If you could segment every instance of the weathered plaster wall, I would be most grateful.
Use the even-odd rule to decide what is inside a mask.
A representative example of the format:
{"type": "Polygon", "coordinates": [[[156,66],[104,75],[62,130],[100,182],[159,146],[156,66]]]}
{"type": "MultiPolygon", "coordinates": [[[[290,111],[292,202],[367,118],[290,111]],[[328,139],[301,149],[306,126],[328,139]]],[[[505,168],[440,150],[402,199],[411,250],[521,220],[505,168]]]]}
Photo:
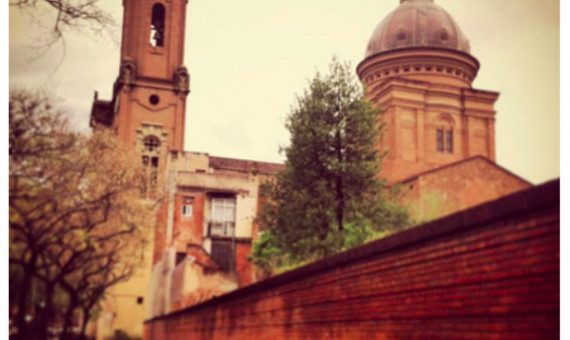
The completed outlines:
{"type": "MultiPolygon", "coordinates": [[[[149,303],[148,296],[151,277],[151,272],[153,253],[153,245],[150,241],[143,254],[143,260],[134,272],[133,276],[128,281],[117,284],[110,289],[102,303],[102,309],[96,321],[97,326],[96,334],[93,334],[97,340],[107,339],[114,336],[115,330],[122,330],[133,336],[142,336],[143,329],[142,322],[149,317],[148,313],[149,303]]],[[[149,241],[153,239],[149,236],[149,241]]]]}

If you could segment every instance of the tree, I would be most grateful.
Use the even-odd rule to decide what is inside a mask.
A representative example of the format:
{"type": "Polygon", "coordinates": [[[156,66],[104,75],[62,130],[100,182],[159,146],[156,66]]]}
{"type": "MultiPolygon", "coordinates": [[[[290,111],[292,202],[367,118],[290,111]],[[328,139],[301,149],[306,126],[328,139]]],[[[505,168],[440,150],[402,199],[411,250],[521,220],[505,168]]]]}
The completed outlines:
{"type": "Polygon", "coordinates": [[[335,59],[330,66],[330,74],[324,76],[317,73],[304,94],[298,98],[287,120],[286,126],[291,135],[290,145],[285,148],[285,170],[277,174],[274,179],[264,184],[262,190],[267,199],[258,216],[260,227],[264,232],[260,241],[255,245],[253,257],[256,264],[267,269],[275,266],[299,263],[311,259],[318,259],[352,246],[363,243],[374,233],[396,230],[408,225],[408,215],[405,209],[390,201],[385,182],[377,177],[382,156],[376,149],[382,126],[379,122],[379,113],[364,99],[360,84],[355,81],[348,64],[342,64],[335,59]]]}
{"type": "Polygon", "coordinates": [[[65,119],[52,106],[47,96],[26,91],[14,91],[10,93],[9,110],[9,188],[9,214],[10,242],[9,255],[12,275],[9,279],[20,287],[15,301],[10,301],[11,307],[16,306],[15,321],[19,339],[46,338],[48,326],[55,316],[62,316],[64,328],[63,338],[70,337],[69,331],[74,314],[81,309],[83,317],[82,333],[91,313],[108,288],[129,278],[142,258],[142,253],[154,214],[151,202],[140,200],[140,189],[143,183],[141,170],[131,154],[120,147],[108,130],[97,130],[89,137],[68,131],[65,119]],[[34,328],[26,322],[26,314],[34,314],[34,328]],[[41,300],[42,308],[35,310],[33,296],[41,300]],[[63,304],[65,311],[55,310],[63,304]]]}

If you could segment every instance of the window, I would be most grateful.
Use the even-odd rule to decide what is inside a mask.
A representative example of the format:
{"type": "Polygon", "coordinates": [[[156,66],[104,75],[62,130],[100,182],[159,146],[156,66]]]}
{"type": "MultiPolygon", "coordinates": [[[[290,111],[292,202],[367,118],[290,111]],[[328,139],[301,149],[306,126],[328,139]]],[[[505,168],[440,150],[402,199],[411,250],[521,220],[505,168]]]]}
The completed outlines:
{"type": "Polygon", "coordinates": [[[165,26],[165,6],[159,3],[153,4],[152,13],[151,23],[150,30],[150,45],[154,47],[160,47],[164,46],[165,26]]]}
{"type": "Polygon", "coordinates": [[[443,153],[454,153],[454,148],[453,144],[454,142],[453,134],[454,126],[454,121],[452,116],[447,114],[441,114],[435,122],[436,136],[436,151],[443,153]]]}
{"type": "Polygon", "coordinates": [[[143,142],[145,150],[146,151],[152,152],[158,150],[158,149],[160,146],[160,142],[157,137],[153,136],[149,136],[145,138],[143,142]]]}
{"type": "Polygon", "coordinates": [[[189,218],[193,217],[193,198],[185,198],[182,207],[182,216],[185,217],[189,217],[189,218]]]}
{"type": "Polygon", "coordinates": [[[438,129],[437,132],[436,148],[438,152],[442,152],[453,153],[453,131],[451,130],[438,129]]]}
{"type": "Polygon", "coordinates": [[[451,131],[446,131],[446,137],[445,144],[446,150],[448,153],[452,153],[453,151],[453,132],[451,131]]]}
{"type": "Polygon", "coordinates": [[[443,152],[444,147],[443,146],[443,131],[442,129],[438,129],[437,132],[437,151],[442,152],[443,152]]]}
{"type": "Polygon", "coordinates": [[[144,179],[142,191],[143,196],[151,196],[155,194],[158,178],[159,156],[161,142],[156,136],[148,136],[143,139],[142,160],[143,173],[144,179]]]}
{"type": "Polygon", "coordinates": [[[154,94],[150,96],[149,97],[149,102],[153,105],[157,105],[159,103],[160,99],[160,97],[158,95],[154,94]]]}
{"type": "Polygon", "coordinates": [[[213,197],[211,203],[211,219],[209,225],[208,236],[234,236],[235,222],[236,201],[235,197],[213,197]]]}

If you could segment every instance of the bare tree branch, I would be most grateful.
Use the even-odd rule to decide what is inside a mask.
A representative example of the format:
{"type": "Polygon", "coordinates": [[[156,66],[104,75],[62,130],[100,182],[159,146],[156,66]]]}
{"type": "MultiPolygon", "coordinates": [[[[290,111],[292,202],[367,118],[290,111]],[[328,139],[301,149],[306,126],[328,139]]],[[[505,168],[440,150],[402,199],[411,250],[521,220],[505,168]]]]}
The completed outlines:
{"type": "MultiPolygon", "coordinates": [[[[30,295],[40,282],[45,287],[43,299],[47,300],[48,309],[56,305],[56,292],[67,295],[64,317],[67,330],[75,309],[83,310],[85,322],[108,288],[129,278],[141,260],[135,253],[146,245],[146,236],[151,229],[154,203],[140,200],[141,171],[131,154],[119,146],[108,131],[96,131],[88,138],[68,131],[66,122],[50,104],[46,96],[19,91],[11,94],[9,110],[10,122],[10,182],[10,265],[21,270],[23,287],[20,296],[17,319],[18,335],[22,340],[35,335],[28,332],[23,316],[28,307],[26,295],[30,295]]],[[[42,327],[46,328],[55,311],[44,310],[42,327]]],[[[44,328],[39,334],[46,334],[44,328]]]]}

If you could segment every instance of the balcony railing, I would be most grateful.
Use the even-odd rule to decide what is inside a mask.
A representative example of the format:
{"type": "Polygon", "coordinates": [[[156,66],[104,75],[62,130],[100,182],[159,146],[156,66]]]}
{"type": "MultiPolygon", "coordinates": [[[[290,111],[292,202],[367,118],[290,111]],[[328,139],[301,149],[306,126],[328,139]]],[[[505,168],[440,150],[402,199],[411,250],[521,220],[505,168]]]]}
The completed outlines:
{"type": "Polygon", "coordinates": [[[227,221],[223,222],[215,221],[210,221],[208,224],[208,236],[222,236],[231,237],[235,235],[235,222],[231,222],[227,221]]]}

